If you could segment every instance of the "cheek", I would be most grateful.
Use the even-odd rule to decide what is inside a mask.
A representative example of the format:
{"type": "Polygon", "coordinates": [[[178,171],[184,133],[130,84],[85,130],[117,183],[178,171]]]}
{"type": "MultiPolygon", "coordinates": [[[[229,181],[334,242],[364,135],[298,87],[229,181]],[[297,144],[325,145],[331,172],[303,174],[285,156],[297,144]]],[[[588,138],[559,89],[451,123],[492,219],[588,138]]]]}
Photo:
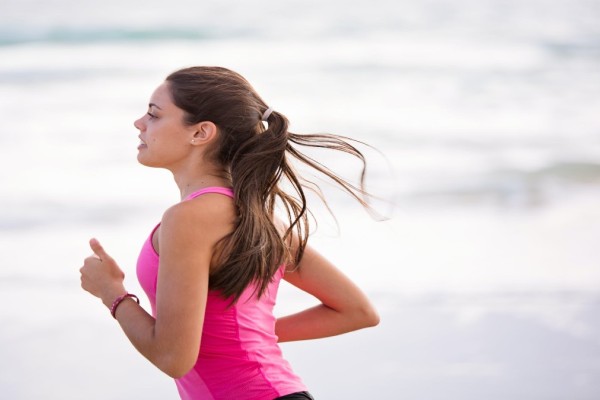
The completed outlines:
{"type": "Polygon", "coordinates": [[[163,141],[165,140],[161,138],[165,135],[157,124],[153,123],[146,125],[146,142],[149,143],[154,143],[163,141]]]}

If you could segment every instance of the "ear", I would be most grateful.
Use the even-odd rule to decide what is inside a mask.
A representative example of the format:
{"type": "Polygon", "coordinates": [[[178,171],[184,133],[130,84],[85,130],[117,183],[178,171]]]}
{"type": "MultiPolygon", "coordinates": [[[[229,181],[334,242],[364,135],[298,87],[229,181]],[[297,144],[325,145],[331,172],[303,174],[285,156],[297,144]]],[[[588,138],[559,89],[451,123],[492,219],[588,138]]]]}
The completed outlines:
{"type": "Polygon", "coordinates": [[[211,142],[216,138],[218,130],[217,126],[213,122],[207,121],[202,121],[195,125],[195,129],[191,143],[193,145],[205,145],[211,142]]]}

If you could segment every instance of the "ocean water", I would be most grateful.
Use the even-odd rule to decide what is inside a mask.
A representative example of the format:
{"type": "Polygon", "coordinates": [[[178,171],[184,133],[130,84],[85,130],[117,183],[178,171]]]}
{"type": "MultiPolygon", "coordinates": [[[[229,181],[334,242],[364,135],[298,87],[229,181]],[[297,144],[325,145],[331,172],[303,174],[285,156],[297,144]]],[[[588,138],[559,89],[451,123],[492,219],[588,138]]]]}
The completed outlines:
{"type": "MultiPolygon", "coordinates": [[[[339,225],[316,203],[315,211],[321,222],[311,241],[365,289],[383,315],[380,327],[330,339],[284,345],[284,351],[318,399],[597,399],[600,395],[600,247],[600,1],[588,0],[457,0],[340,2],[258,0],[251,3],[224,1],[116,1],[0,1],[0,399],[66,399],[177,398],[173,384],[133,350],[101,305],[79,288],[78,269],[88,252],[87,238],[97,236],[125,269],[130,290],[139,292],[133,268],[139,247],[166,207],[177,201],[178,191],[167,172],[142,168],[136,162],[137,133],[132,122],[145,111],[150,93],[170,71],[189,65],[224,65],[245,75],[269,104],[289,117],[293,132],[335,132],[367,142],[380,151],[368,150],[370,188],[380,197],[375,206],[388,220],[378,223],[346,197],[324,184],[339,225]]],[[[278,310],[282,314],[314,302],[284,285],[278,310]]],[[[342,174],[353,176],[357,165],[323,154],[342,174]]]]}

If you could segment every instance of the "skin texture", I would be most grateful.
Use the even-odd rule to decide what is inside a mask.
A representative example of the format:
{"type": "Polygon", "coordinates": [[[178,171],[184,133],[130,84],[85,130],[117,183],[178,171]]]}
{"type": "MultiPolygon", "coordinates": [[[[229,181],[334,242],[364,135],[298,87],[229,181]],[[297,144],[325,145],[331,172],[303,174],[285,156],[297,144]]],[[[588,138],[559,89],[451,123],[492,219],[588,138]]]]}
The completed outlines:
{"type": "MultiPolygon", "coordinates": [[[[154,247],[160,255],[156,320],[132,299],[125,299],[118,307],[116,317],[122,329],[136,349],[151,362],[171,377],[177,378],[186,374],[195,364],[199,350],[208,290],[210,263],[215,244],[232,230],[235,214],[234,201],[225,195],[207,194],[171,207],[163,215],[160,226],[153,236],[154,247]]],[[[206,156],[219,134],[218,129],[210,120],[187,126],[183,122],[184,112],[173,104],[167,83],[163,83],[152,93],[147,114],[134,122],[142,142],[138,148],[138,161],[145,166],[163,168],[172,172],[182,198],[202,188],[212,186],[232,186],[218,172],[222,169],[206,156]]],[[[277,320],[276,332],[281,342],[327,337],[374,325],[379,322],[379,317],[363,292],[342,273],[312,248],[307,247],[299,268],[285,274],[285,280],[316,297],[320,305],[277,320]]],[[[123,282],[124,272],[95,238],[89,243],[93,254],[85,260],[80,270],[82,288],[100,299],[109,309],[115,299],[126,292],[123,282]]]]}

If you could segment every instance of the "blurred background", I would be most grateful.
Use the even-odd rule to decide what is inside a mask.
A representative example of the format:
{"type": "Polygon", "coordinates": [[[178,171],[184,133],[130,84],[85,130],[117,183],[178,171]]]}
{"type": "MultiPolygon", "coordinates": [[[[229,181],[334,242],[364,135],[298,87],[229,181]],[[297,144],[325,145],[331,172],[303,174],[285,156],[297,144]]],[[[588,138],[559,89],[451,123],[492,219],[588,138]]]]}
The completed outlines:
{"type": "MultiPolygon", "coordinates": [[[[0,0],[0,396],[4,399],[177,399],[174,383],[136,353],[102,304],[80,289],[78,269],[89,252],[87,240],[95,235],[126,271],[129,290],[142,295],[134,275],[137,251],[166,208],[180,199],[168,172],[140,167],[136,161],[138,138],[132,122],[144,113],[151,93],[171,70],[193,65],[221,65],[238,71],[250,81],[269,104],[289,117],[293,132],[334,132],[365,141],[384,153],[368,150],[370,188],[383,199],[375,204],[388,219],[378,223],[350,199],[326,188],[339,225],[317,204],[315,212],[322,220],[311,242],[364,288],[383,315],[379,327],[335,338],[283,345],[284,352],[317,399],[600,399],[600,83],[600,0],[468,0],[272,1],[144,1],[0,0]]],[[[291,312],[315,301],[284,285],[277,313],[291,312]]],[[[354,174],[359,166],[323,155],[345,174],[354,174]]]]}

